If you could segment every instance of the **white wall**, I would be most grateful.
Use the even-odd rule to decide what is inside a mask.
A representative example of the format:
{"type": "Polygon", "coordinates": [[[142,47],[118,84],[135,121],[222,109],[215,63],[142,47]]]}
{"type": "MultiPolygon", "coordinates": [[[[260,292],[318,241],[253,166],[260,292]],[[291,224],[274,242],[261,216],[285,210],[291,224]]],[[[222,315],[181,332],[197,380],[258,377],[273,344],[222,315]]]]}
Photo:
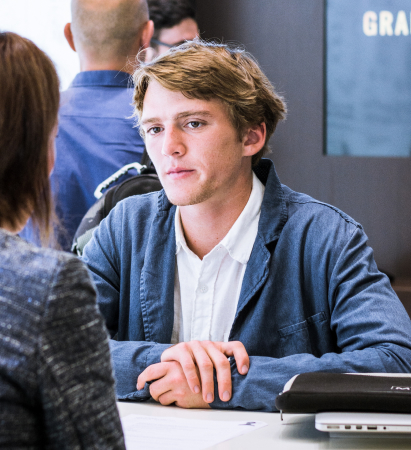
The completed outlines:
{"type": "Polygon", "coordinates": [[[0,0],[0,31],[12,31],[32,40],[35,44],[48,54],[55,64],[60,78],[62,91],[66,89],[75,75],[79,70],[79,63],[76,53],[72,51],[65,39],[63,31],[65,24],[71,21],[70,4],[70,0],[0,0]]]}

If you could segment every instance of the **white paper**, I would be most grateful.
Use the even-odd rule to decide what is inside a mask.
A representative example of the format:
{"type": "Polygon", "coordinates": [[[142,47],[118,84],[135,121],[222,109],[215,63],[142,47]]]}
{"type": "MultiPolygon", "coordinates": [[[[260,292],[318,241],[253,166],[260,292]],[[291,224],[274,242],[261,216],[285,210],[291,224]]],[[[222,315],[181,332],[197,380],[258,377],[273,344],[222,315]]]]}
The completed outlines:
{"type": "Polygon", "coordinates": [[[157,417],[141,415],[129,415],[121,419],[122,423],[127,450],[142,450],[199,450],[208,448],[219,443],[235,437],[268,425],[264,422],[258,421],[222,421],[200,420],[183,419],[171,417],[157,417]]]}

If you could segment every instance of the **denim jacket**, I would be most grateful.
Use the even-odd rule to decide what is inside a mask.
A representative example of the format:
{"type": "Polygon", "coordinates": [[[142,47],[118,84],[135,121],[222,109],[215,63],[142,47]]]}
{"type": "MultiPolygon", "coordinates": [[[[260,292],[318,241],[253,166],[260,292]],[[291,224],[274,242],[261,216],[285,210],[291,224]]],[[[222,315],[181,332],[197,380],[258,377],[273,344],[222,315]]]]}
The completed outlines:
{"type": "MultiPolygon", "coordinates": [[[[385,275],[379,272],[362,226],[338,209],[281,185],[271,161],[263,159],[255,169],[255,173],[266,187],[262,205],[258,232],[244,277],[236,314],[228,340],[241,340],[250,356],[250,369],[245,377],[236,371],[235,361],[231,361],[233,394],[229,402],[220,401],[216,386],[215,399],[211,406],[217,408],[275,411],[274,401],[286,382],[296,374],[306,372],[411,372],[411,321],[385,275]]],[[[162,192],[128,198],[120,203],[102,223],[85,249],[83,258],[90,268],[98,290],[98,302],[112,338],[111,347],[119,398],[141,400],[149,398],[148,388],[136,392],[136,378],[149,365],[160,362],[161,353],[169,347],[173,325],[175,256],[176,248],[174,224],[175,208],[162,192]]]]}

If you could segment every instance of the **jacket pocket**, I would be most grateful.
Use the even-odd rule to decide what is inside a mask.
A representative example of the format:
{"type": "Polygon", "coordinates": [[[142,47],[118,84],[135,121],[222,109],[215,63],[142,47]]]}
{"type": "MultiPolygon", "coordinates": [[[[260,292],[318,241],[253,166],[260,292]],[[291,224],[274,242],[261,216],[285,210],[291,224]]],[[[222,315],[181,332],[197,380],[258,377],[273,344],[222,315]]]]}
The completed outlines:
{"type": "MultiPolygon", "coordinates": [[[[281,350],[283,357],[297,354],[306,353],[313,354],[313,351],[311,343],[311,339],[317,339],[319,335],[319,328],[322,328],[323,322],[325,322],[327,317],[324,311],[321,312],[309,317],[303,321],[286,327],[279,330],[281,350]]],[[[314,347],[318,347],[315,344],[314,347]]]]}

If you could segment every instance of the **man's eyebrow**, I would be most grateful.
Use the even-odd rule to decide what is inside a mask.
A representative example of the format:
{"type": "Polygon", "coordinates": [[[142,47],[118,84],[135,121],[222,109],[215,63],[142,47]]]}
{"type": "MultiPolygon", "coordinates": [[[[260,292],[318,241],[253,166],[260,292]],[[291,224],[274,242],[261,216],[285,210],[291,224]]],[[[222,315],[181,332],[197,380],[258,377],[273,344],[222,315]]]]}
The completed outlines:
{"type": "Polygon", "coordinates": [[[201,110],[197,111],[185,111],[178,114],[174,117],[174,119],[185,118],[185,117],[196,116],[211,117],[212,115],[209,111],[205,110],[201,110]]]}
{"type": "MultiPolygon", "coordinates": [[[[174,120],[187,117],[194,116],[211,117],[212,115],[209,111],[205,110],[201,110],[197,111],[193,110],[194,111],[184,111],[180,113],[173,117],[174,120]]],[[[154,118],[149,118],[142,121],[140,125],[144,125],[152,123],[161,122],[161,119],[157,117],[152,117],[154,118]]]]}
{"type": "Polygon", "coordinates": [[[162,121],[158,118],[154,117],[155,118],[151,118],[141,121],[140,124],[143,125],[151,123],[159,122],[162,121]]]}

